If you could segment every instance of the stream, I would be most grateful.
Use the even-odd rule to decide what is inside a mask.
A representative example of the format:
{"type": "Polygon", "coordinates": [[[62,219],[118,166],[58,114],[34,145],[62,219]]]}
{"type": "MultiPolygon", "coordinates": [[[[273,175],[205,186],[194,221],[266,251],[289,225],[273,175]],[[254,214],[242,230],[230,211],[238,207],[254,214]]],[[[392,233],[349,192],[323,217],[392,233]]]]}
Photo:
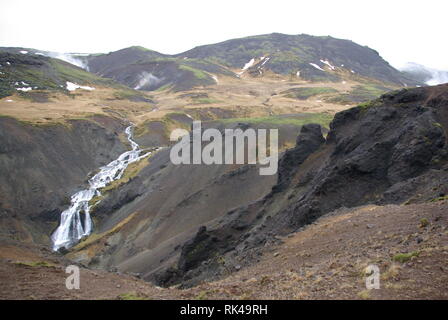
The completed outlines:
{"type": "Polygon", "coordinates": [[[61,248],[69,248],[78,243],[83,237],[87,236],[92,232],[93,228],[92,220],[90,214],[90,209],[89,201],[95,197],[101,195],[99,189],[103,188],[112,182],[121,178],[128,165],[141,159],[151,154],[151,152],[142,153],[144,152],[133,139],[132,132],[133,126],[129,126],[124,130],[131,145],[132,150],[124,152],[115,160],[104,166],[99,168],[99,172],[88,181],[90,188],[76,192],[71,198],[71,203],[70,207],[61,213],[61,219],[58,227],[51,237],[53,244],[53,250],[57,251],[61,248]]]}

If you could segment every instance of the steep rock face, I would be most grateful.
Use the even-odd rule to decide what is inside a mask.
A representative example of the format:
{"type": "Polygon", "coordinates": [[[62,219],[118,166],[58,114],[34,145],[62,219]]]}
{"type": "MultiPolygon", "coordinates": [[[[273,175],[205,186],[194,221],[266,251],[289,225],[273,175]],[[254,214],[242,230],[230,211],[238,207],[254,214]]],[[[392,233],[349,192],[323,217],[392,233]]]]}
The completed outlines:
{"type": "Polygon", "coordinates": [[[338,113],[333,121],[325,143],[320,145],[322,137],[317,133],[317,128],[304,127],[295,149],[286,153],[279,166],[279,180],[273,191],[258,202],[231,211],[218,227],[207,230],[203,229],[182,247],[182,263],[158,274],[154,279],[163,286],[181,283],[188,286],[205,279],[214,278],[231,270],[237,270],[243,265],[257,260],[262,245],[275,241],[275,235],[283,235],[296,230],[325,214],[342,207],[351,207],[372,203],[380,204],[429,201],[448,194],[448,84],[436,87],[420,88],[389,93],[375,101],[338,113]],[[299,155],[301,141],[304,146],[299,155]]]}
{"type": "Polygon", "coordinates": [[[279,161],[279,165],[278,182],[273,190],[280,191],[289,184],[291,177],[291,173],[295,170],[297,166],[304,162],[308,156],[317,150],[325,141],[322,135],[322,130],[320,125],[316,124],[309,124],[302,127],[300,134],[297,139],[295,148],[286,151],[279,161]]]}
{"type": "Polygon", "coordinates": [[[88,174],[102,165],[107,163],[126,150],[126,146],[119,140],[119,135],[124,128],[123,124],[112,118],[98,116],[88,120],[72,120],[66,125],[57,124],[44,126],[36,126],[5,117],[0,119],[0,217],[2,221],[0,231],[0,238],[35,241],[41,243],[49,244],[49,234],[58,225],[60,212],[69,205],[71,195],[85,185],[88,174]]]}

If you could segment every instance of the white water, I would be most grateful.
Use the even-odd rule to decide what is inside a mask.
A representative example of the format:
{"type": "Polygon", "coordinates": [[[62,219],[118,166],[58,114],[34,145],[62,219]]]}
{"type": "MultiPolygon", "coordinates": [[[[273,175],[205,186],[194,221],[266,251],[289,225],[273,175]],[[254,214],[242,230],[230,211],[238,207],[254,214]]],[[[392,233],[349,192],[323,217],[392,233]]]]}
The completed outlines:
{"type": "Polygon", "coordinates": [[[89,201],[96,196],[100,195],[99,189],[103,188],[113,181],[121,178],[125,170],[129,164],[137,161],[145,157],[152,152],[141,154],[144,151],[140,149],[138,144],[132,138],[132,126],[128,126],[125,130],[127,138],[131,145],[132,150],[123,153],[115,160],[100,168],[98,173],[89,180],[89,188],[75,193],[71,198],[71,204],[69,208],[61,213],[61,220],[59,226],[52,236],[53,246],[53,250],[56,251],[63,247],[68,248],[74,245],[85,236],[88,236],[92,231],[92,221],[90,215],[90,210],[89,201]],[[82,219],[82,214],[85,217],[82,219]]]}

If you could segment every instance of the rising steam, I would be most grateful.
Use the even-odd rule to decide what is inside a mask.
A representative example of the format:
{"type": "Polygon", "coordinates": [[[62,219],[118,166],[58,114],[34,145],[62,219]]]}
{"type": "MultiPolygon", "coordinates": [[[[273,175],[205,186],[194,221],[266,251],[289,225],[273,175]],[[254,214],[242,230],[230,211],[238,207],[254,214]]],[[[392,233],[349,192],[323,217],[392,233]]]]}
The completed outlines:
{"type": "Polygon", "coordinates": [[[420,81],[424,82],[428,85],[436,85],[446,83],[448,83],[448,71],[443,71],[430,68],[424,66],[416,63],[409,62],[404,66],[400,70],[405,72],[411,75],[420,81]]]}
{"type": "Polygon", "coordinates": [[[147,88],[154,87],[161,83],[163,80],[146,71],[144,71],[139,75],[139,80],[137,84],[134,88],[134,89],[138,90],[143,88],[147,88]]]}

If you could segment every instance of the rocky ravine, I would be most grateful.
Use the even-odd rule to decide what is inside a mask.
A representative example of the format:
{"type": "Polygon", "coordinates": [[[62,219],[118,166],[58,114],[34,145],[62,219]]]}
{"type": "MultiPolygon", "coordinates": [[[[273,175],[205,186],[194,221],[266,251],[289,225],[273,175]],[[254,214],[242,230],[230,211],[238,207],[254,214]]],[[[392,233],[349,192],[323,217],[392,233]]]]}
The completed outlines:
{"type": "Polygon", "coordinates": [[[40,126],[18,121],[12,118],[4,117],[0,118],[0,183],[0,239],[14,240],[38,243],[50,246],[50,234],[57,226],[61,212],[70,204],[70,195],[84,187],[87,175],[108,162],[129,148],[122,141],[119,136],[123,132],[125,124],[116,119],[102,116],[95,116],[89,119],[70,120],[65,124],[56,124],[40,126]]]}
{"type": "Polygon", "coordinates": [[[353,207],[366,204],[411,203],[425,202],[446,196],[448,189],[448,150],[447,146],[448,128],[448,84],[434,87],[418,88],[389,93],[372,102],[338,113],[331,125],[331,129],[325,140],[316,125],[303,126],[296,148],[288,151],[280,162],[278,182],[267,196],[255,203],[231,211],[211,228],[202,227],[193,238],[184,245],[178,263],[152,277],[158,283],[164,285],[178,284],[193,285],[204,279],[212,279],[258,260],[261,253],[261,247],[277,241],[275,236],[288,234],[314,221],[319,217],[340,207],[353,207]]]}

